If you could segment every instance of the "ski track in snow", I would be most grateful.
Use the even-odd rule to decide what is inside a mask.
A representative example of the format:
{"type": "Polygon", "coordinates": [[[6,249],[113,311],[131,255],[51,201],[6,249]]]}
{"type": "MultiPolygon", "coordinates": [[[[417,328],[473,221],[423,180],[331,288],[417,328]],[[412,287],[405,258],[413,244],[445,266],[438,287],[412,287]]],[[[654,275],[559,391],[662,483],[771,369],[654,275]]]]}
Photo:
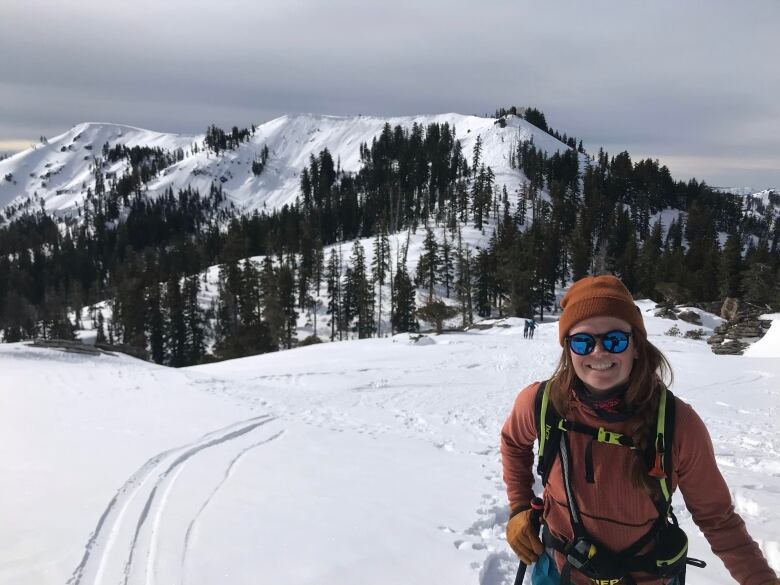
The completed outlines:
{"type": "Polygon", "coordinates": [[[187,559],[190,549],[190,541],[192,536],[196,530],[198,522],[205,511],[213,500],[217,493],[233,474],[236,467],[240,460],[250,451],[259,446],[272,441],[280,437],[284,432],[284,430],[278,432],[270,437],[254,443],[241,450],[232,460],[226,469],[223,477],[206,499],[188,525],[185,535],[184,543],[182,551],[181,568],[181,585],[185,583],[187,573],[186,571],[187,559]]]}
{"type": "MultiPolygon", "coordinates": [[[[151,458],[124,483],[102,513],[95,530],[88,541],[81,562],[67,581],[68,585],[115,583],[120,582],[126,585],[135,583],[154,584],[157,552],[160,545],[158,535],[164,513],[178,476],[194,457],[213,447],[233,442],[262,426],[277,419],[273,415],[264,415],[236,422],[206,434],[194,442],[162,452],[151,458]],[[136,563],[138,552],[145,563],[136,563]],[[123,541],[129,541],[129,545],[123,546],[123,541]]],[[[250,450],[279,437],[282,432],[278,432],[270,437],[253,443],[228,460],[225,475],[214,490],[210,493],[190,524],[184,536],[185,542],[194,523],[222,486],[228,480],[237,461],[250,450]]]]}

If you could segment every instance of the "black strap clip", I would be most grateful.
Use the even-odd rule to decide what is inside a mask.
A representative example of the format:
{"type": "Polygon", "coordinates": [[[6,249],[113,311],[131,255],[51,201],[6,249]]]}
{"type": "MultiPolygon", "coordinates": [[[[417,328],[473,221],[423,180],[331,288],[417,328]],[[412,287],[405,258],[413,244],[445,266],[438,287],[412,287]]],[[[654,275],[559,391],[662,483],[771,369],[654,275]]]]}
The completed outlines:
{"type": "Polygon", "coordinates": [[[579,537],[569,542],[563,551],[566,556],[567,561],[574,567],[579,570],[589,563],[596,553],[596,547],[585,538],[579,537]]]}

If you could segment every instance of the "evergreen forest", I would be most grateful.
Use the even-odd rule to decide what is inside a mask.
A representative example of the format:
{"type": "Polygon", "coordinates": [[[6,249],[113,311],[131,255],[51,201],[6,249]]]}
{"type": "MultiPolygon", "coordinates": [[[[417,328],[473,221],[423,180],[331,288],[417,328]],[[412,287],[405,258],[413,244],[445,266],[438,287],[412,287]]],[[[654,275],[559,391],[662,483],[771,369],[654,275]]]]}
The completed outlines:
{"type": "MultiPolygon", "coordinates": [[[[511,166],[526,177],[520,189],[509,193],[486,164],[479,136],[472,152],[464,152],[453,128],[445,123],[406,127],[388,125],[369,143],[360,144],[360,170],[346,173],[326,148],[311,158],[301,173],[298,200],[278,209],[239,214],[216,181],[206,193],[189,188],[151,198],[144,185],[185,153],[108,144],[96,146],[91,166],[94,180],[73,217],[62,218],[33,207],[5,209],[0,227],[0,330],[5,343],[33,339],[74,339],[85,309],[96,329],[97,342],[136,349],[158,364],[182,366],[279,350],[328,339],[333,341],[418,331],[422,322],[441,330],[446,323],[467,327],[480,318],[543,315],[556,309],[555,290],[585,275],[608,272],[619,275],[634,295],[672,304],[720,303],[729,296],[769,311],[780,307],[780,224],[776,211],[780,196],[770,193],[770,202],[720,192],[697,180],[676,181],[658,160],[633,160],[627,151],[612,155],[600,150],[590,158],[578,140],[549,128],[541,110],[512,107],[495,112],[497,125],[518,114],[571,148],[548,155],[529,140],[506,146],[511,166]],[[206,268],[219,265],[218,289],[211,302],[203,303],[206,268]],[[422,250],[413,269],[407,263],[411,234],[422,236],[422,250]],[[297,321],[304,314],[317,325],[317,334],[298,339],[297,321]],[[468,226],[486,235],[482,247],[464,243],[463,232],[468,226]],[[125,174],[106,176],[104,162],[127,161],[125,174]],[[351,242],[350,254],[341,254],[339,243],[351,242]],[[391,235],[407,245],[390,246],[391,235]]],[[[200,148],[219,153],[247,140],[255,128],[224,131],[211,125],[200,148]]],[[[265,148],[251,168],[260,175],[271,153],[265,148]]]]}

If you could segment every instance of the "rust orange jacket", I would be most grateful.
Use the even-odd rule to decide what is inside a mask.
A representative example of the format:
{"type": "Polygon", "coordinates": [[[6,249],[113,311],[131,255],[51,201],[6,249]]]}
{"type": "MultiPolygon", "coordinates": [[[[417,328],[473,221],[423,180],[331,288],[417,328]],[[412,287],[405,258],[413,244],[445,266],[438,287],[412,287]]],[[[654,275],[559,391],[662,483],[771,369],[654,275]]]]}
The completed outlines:
{"type": "MultiPolygon", "coordinates": [[[[672,489],[679,488],[694,521],[708,541],[713,551],[723,562],[735,580],[742,585],[760,585],[776,577],[764,558],[758,546],[748,534],[743,520],[734,510],[729,490],[717,467],[711,439],[703,422],[690,406],[677,398],[672,454],[673,470],[671,478],[672,489]]],[[[583,455],[589,436],[570,432],[571,482],[586,532],[617,553],[637,540],[650,529],[658,514],[649,496],[631,485],[629,470],[636,457],[630,449],[596,442],[592,445],[594,484],[586,481],[583,455]]],[[[536,439],[534,401],[539,384],[535,382],[520,392],[501,431],[501,449],[504,479],[511,507],[528,506],[533,495],[535,464],[533,450],[536,439]]],[[[560,457],[555,458],[544,494],[544,520],[552,533],[560,538],[571,539],[573,535],[560,466],[560,457]]],[[[568,419],[596,427],[603,426],[608,430],[630,435],[636,430],[637,419],[608,424],[573,395],[568,419]]],[[[584,575],[572,570],[573,582],[592,585],[584,575]]],[[[645,585],[663,582],[646,576],[636,575],[638,583],[645,585]]],[[[556,554],[559,571],[563,564],[563,557],[556,554]]]]}

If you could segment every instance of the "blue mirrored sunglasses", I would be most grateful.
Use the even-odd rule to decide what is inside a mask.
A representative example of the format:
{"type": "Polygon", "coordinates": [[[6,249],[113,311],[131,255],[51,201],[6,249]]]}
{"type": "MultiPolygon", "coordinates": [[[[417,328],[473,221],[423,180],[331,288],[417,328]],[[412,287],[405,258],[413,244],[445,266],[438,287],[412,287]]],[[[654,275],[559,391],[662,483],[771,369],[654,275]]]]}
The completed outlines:
{"type": "Polygon", "coordinates": [[[596,339],[601,340],[601,345],[607,352],[615,354],[622,353],[628,348],[631,332],[627,332],[617,330],[599,335],[595,335],[587,333],[577,333],[565,337],[568,343],[570,348],[575,354],[583,356],[592,353],[596,346],[596,339]]]}

